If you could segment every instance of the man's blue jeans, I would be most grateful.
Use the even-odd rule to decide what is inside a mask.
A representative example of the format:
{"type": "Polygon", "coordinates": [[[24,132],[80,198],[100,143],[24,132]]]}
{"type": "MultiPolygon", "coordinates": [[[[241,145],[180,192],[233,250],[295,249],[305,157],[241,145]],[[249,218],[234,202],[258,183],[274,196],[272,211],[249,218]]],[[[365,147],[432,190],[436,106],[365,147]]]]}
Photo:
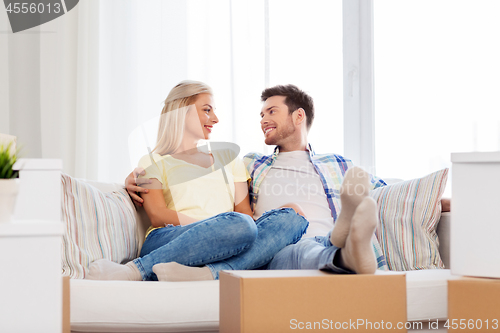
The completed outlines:
{"type": "Polygon", "coordinates": [[[268,269],[273,269],[277,270],[284,269],[305,269],[324,270],[339,274],[352,273],[352,271],[345,269],[334,264],[334,259],[336,255],[340,255],[340,249],[332,244],[330,241],[331,230],[326,236],[317,236],[315,237],[302,239],[295,244],[287,246],[277,253],[273,259],[268,265],[268,269]]]}
{"type": "Polygon", "coordinates": [[[143,280],[158,280],[152,269],[154,265],[159,263],[174,262],[189,266],[208,266],[216,280],[221,269],[253,269],[266,265],[280,249],[288,245],[297,242],[306,230],[309,222],[289,208],[268,211],[259,219],[255,221],[247,215],[234,212],[222,213],[210,218],[184,226],[171,226],[154,230],[148,235],[142,248],[140,258],[133,260],[141,273],[143,280]]]}

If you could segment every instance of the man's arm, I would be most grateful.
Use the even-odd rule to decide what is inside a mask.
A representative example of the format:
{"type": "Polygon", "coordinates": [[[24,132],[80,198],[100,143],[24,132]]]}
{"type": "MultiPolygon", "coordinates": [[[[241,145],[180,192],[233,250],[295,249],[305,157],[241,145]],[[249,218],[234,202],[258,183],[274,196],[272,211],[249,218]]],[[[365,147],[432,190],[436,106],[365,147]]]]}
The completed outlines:
{"type": "Polygon", "coordinates": [[[278,208],[291,208],[298,214],[304,217],[305,218],[307,218],[301,206],[297,204],[293,203],[288,203],[278,208]]]}
{"type": "Polygon", "coordinates": [[[239,213],[246,214],[253,218],[253,213],[250,206],[249,194],[248,193],[248,186],[247,182],[236,182],[234,183],[235,187],[235,198],[234,211],[239,213]]]}
{"type": "Polygon", "coordinates": [[[451,210],[451,199],[449,198],[442,198],[441,200],[442,212],[450,212],[451,210]]]}
{"type": "Polygon", "coordinates": [[[152,180],[145,178],[137,178],[141,175],[145,175],[145,170],[141,168],[136,168],[133,172],[129,174],[125,181],[125,186],[128,193],[135,205],[139,207],[143,206],[144,200],[141,198],[140,193],[148,193],[148,189],[140,186],[144,184],[150,184],[152,180]]]}

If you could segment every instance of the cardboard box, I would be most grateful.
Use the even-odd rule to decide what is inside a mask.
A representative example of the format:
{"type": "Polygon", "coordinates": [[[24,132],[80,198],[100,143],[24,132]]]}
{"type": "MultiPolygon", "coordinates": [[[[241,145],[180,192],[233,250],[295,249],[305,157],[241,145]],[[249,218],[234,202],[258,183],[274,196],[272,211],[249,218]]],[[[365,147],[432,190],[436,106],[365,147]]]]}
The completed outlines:
{"type": "Polygon", "coordinates": [[[63,280],[62,284],[63,290],[62,294],[63,298],[62,303],[63,308],[62,309],[62,332],[65,333],[69,333],[71,332],[70,321],[70,277],[68,276],[63,276],[63,280]]]}
{"type": "Polygon", "coordinates": [[[487,277],[500,278],[500,244],[498,240],[500,236],[500,187],[500,152],[477,152],[473,153],[451,153],[452,169],[452,201],[450,235],[450,267],[452,274],[462,276],[487,277]]]}
{"type": "Polygon", "coordinates": [[[454,331],[458,330],[475,332],[480,331],[500,331],[500,279],[476,278],[464,278],[457,280],[448,280],[448,331],[454,331]]]}
{"type": "Polygon", "coordinates": [[[300,330],[336,330],[377,331],[385,328],[395,332],[405,331],[404,326],[407,318],[406,307],[406,280],[404,274],[362,275],[340,275],[330,274],[315,270],[292,270],[260,271],[223,271],[220,275],[220,333],[286,332],[300,330]]]}

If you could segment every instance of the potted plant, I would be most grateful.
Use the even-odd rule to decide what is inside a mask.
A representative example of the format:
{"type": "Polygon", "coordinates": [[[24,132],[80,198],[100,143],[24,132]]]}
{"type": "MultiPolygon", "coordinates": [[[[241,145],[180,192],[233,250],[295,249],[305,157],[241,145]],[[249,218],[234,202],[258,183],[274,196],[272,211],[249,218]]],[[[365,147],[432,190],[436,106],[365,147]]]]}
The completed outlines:
{"type": "Polygon", "coordinates": [[[14,143],[10,142],[8,145],[0,144],[0,222],[8,222],[11,220],[19,187],[18,171],[13,170],[13,167],[17,159],[17,154],[14,143]]]}

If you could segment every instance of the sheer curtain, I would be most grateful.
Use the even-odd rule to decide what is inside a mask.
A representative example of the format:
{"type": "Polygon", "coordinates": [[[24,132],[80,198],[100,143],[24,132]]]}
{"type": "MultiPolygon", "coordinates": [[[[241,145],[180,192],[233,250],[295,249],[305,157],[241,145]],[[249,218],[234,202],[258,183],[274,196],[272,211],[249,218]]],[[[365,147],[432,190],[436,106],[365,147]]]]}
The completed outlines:
{"type": "MultiPolygon", "coordinates": [[[[25,145],[24,157],[62,158],[65,172],[75,177],[121,183],[136,164],[139,156],[147,152],[145,144],[129,147],[129,137],[134,143],[139,125],[147,123],[150,141],[154,141],[157,129],[154,118],[159,116],[163,101],[172,87],[182,80],[189,79],[207,82],[214,90],[217,115],[220,121],[214,129],[211,141],[229,141],[240,145],[242,155],[251,151],[269,152],[273,149],[264,145],[260,124],[260,93],[267,85],[293,83],[311,93],[316,102],[315,147],[321,151],[342,153],[342,115],[341,4],[334,5],[324,0],[304,9],[304,2],[243,1],[165,0],[83,0],[71,11],[55,20],[22,33],[0,34],[0,71],[8,73],[8,79],[0,77],[1,131],[18,136],[18,142],[25,145]],[[333,5],[336,19],[329,17],[333,5]],[[324,131],[330,133],[325,141],[324,131]]],[[[10,30],[5,17],[1,17],[0,29],[10,30]]]]}
{"type": "Polygon", "coordinates": [[[214,89],[216,112],[220,121],[214,129],[211,141],[230,141],[239,144],[243,153],[252,150],[262,151],[263,144],[259,125],[260,93],[264,85],[265,68],[264,63],[264,1],[156,1],[146,1],[147,5],[138,7],[136,13],[138,48],[138,81],[140,110],[138,110],[136,119],[138,123],[160,114],[162,101],[167,95],[170,89],[181,80],[190,79],[206,82],[214,89]]]}
{"type": "Polygon", "coordinates": [[[31,158],[59,158],[63,160],[64,171],[74,176],[96,179],[98,175],[96,162],[98,149],[97,122],[99,87],[98,83],[99,31],[99,3],[82,1],[77,7],[61,17],[38,27],[12,34],[5,11],[0,14],[0,67],[2,74],[0,84],[1,97],[0,102],[0,131],[17,136],[18,146],[22,147],[20,157],[31,158]]]}
{"type": "Polygon", "coordinates": [[[310,138],[318,152],[343,152],[342,81],[342,3],[323,0],[306,5],[301,1],[229,1],[206,1],[200,0],[178,1],[164,1],[160,0],[134,1],[113,0],[101,2],[101,52],[105,55],[101,62],[107,66],[99,70],[103,76],[100,100],[105,107],[107,117],[122,117],[116,121],[111,118],[99,121],[100,126],[109,123],[109,130],[118,131],[110,125],[122,124],[120,132],[106,142],[116,142],[102,151],[106,152],[99,160],[100,168],[116,165],[112,170],[100,169],[98,175],[105,175],[102,179],[111,179],[119,167],[123,175],[134,166],[141,155],[147,153],[145,145],[135,150],[129,150],[131,158],[128,164],[123,159],[127,154],[121,150],[128,139],[125,134],[132,134],[132,141],[144,135],[140,132],[133,134],[134,130],[146,121],[150,125],[145,127],[150,135],[149,145],[153,147],[156,134],[156,122],[151,120],[160,114],[162,102],[171,88],[181,80],[190,79],[206,82],[214,89],[216,110],[220,121],[213,130],[211,141],[232,141],[240,146],[242,155],[251,151],[270,153],[273,147],[265,146],[260,125],[260,95],[265,86],[292,83],[312,94],[316,105],[316,118],[310,138]],[[114,147],[118,147],[114,158],[105,163],[106,155],[114,147]],[[119,4],[120,12],[115,11],[119,4]]]}

